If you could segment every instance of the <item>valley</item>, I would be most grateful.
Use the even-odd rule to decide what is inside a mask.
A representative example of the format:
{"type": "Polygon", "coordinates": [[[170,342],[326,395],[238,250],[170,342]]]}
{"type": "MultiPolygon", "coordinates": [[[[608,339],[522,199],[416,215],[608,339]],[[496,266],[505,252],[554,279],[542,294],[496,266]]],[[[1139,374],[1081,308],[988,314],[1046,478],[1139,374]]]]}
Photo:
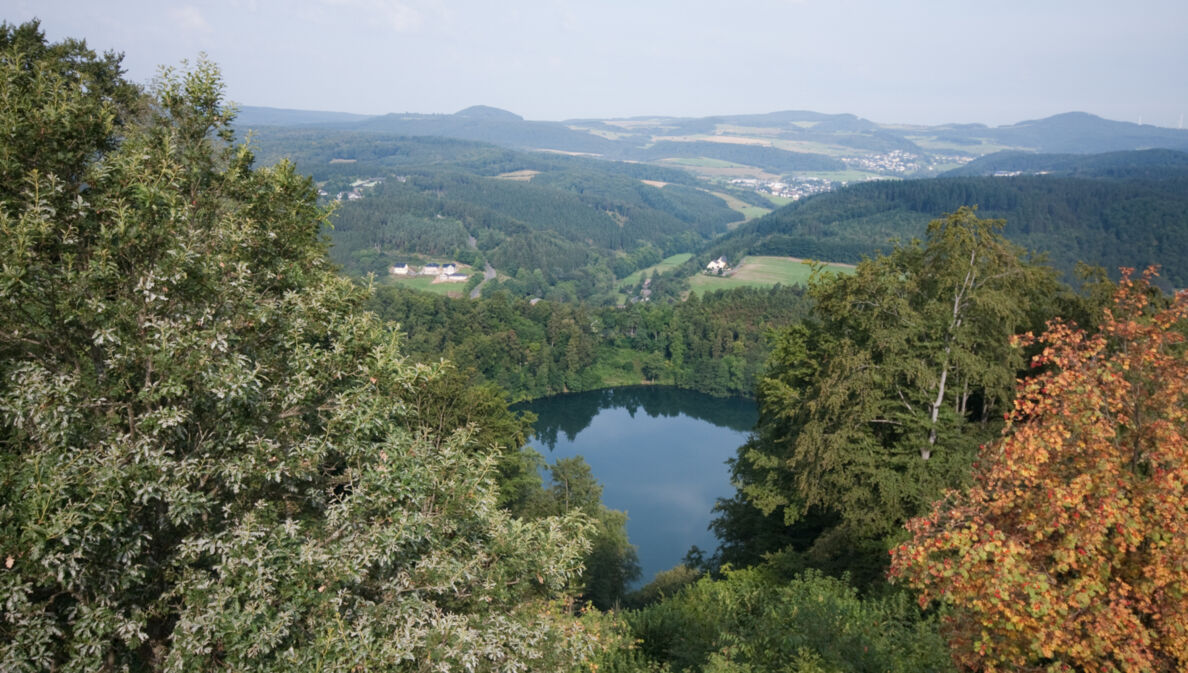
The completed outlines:
{"type": "MultiPolygon", "coordinates": [[[[1185,670],[1188,626],[1188,291],[1188,198],[1188,133],[1072,112],[1004,125],[887,123],[811,111],[537,121],[481,104],[450,114],[351,114],[228,105],[227,82],[245,76],[199,56],[140,84],[128,78],[122,54],[48,36],[37,19],[0,24],[0,656],[12,671],[515,671],[653,673],[1185,670]]],[[[100,31],[117,14],[129,29],[187,44],[251,44],[251,67],[269,59],[274,33],[308,53],[275,61],[266,82],[338,62],[327,88],[364,71],[367,86],[315,92],[325,101],[376,93],[416,100],[411,77],[427,75],[434,96],[474,73],[500,91],[542,53],[555,73],[598,92],[596,71],[574,71],[567,48],[589,49],[569,12],[533,26],[540,13],[365,2],[274,7],[233,3],[234,24],[216,5],[120,8],[69,7],[100,31]],[[316,18],[319,40],[344,15],[351,44],[382,33],[368,58],[347,58],[255,20],[268,12],[272,23],[316,18]],[[450,35],[474,17],[495,39],[467,57],[450,35]],[[418,45],[415,58],[379,58],[406,43],[418,45]]],[[[689,76],[697,98],[709,97],[706,61],[737,50],[717,32],[729,19],[715,6],[703,31],[674,31],[696,48],[671,62],[648,58],[649,89],[689,76]]],[[[599,71],[619,56],[621,34],[663,39],[644,19],[679,22],[697,3],[659,17],[644,6],[595,8],[613,18],[615,40],[597,36],[599,71]]],[[[921,34],[932,88],[969,40],[949,25],[921,34]],[[958,41],[937,60],[940,34],[958,41]]],[[[882,85],[852,73],[834,79],[871,97],[882,85]]],[[[784,18],[814,16],[823,3],[781,3],[784,18]]],[[[783,50],[801,42],[732,34],[783,50]]],[[[977,56],[995,65],[1011,59],[985,48],[977,56]]]]}

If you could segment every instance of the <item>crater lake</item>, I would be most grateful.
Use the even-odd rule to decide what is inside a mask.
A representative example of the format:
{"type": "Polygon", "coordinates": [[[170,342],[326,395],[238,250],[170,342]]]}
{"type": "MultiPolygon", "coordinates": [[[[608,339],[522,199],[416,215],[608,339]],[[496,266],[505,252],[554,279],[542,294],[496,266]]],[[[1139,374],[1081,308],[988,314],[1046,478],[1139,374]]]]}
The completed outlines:
{"type": "Polygon", "coordinates": [[[739,398],[718,398],[687,390],[660,386],[635,386],[553,396],[519,404],[514,408],[533,412],[538,416],[530,443],[549,462],[581,454],[603,487],[603,503],[610,508],[628,512],[627,530],[630,541],[637,546],[642,584],[650,581],[657,572],[678,565],[693,544],[708,553],[717,547],[716,539],[708,529],[716,499],[733,496],[727,459],[733,458],[758,419],[755,401],[739,398]]]}

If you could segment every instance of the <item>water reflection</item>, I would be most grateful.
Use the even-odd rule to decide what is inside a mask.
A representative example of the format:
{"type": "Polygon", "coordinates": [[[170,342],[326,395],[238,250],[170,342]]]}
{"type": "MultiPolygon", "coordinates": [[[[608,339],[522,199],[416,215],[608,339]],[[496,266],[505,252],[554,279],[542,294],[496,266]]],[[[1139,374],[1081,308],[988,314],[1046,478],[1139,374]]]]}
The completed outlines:
{"type": "Polygon", "coordinates": [[[624,409],[632,419],[641,408],[648,417],[672,417],[685,416],[717,426],[745,433],[752,429],[757,419],[756,405],[753,401],[740,398],[718,398],[690,391],[662,386],[633,386],[559,395],[520,404],[513,408],[531,410],[540,417],[534,427],[536,438],[550,448],[555,446],[560,434],[572,442],[579,433],[590,425],[599,412],[610,409],[624,409]]]}
{"type": "Polygon", "coordinates": [[[608,507],[627,511],[629,537],[638,548],[643,581],[648,582],[656,572],[677,565],[692,544],[708,550],[716,547],[716,541],[707,529],[715,499],[733,494],[725,461],[734,456],[758,416],[753,400],[723,399],[674,388],[651,386],[612,389],[556,396],[518,405],[537,414],[536,435],[530,443],[550,461],[581,454],[604,487],[603,500],[608,507]]]}

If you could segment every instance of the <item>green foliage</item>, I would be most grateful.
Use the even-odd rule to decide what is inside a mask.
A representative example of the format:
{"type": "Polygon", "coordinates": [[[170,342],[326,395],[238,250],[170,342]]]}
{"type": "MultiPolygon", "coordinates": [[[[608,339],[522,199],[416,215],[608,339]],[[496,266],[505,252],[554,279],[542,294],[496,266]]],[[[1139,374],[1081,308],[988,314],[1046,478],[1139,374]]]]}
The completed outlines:
{"type": "Polygon", "coordinates": [[[267,158],[294,157],[300,168],[327,182],[322,187],[333,196],[356,178],[385,177],[386,181],[360,198],[343,203],[334,216],[332,257],[350,274],[382,273],[387,266],[417,254],[459,257],[468,252],[471,236],[476,249],[508,278],[500,286],[516,295],[571,300],[578,298],[604,304],[615,302],[614,280],[659,261],[663,256],[699,247],[742,217],[719,197],[697,187],[691,175],[668,168],[555,155],[516,152],[487,145],[440,138],[410,138],[332,131],[265,129],[259,141],[267,158]],[[521,271],[540,274],[541,283],[517,283],[521,271]]]}
{"type": "MultiPolygon", "coordinates": [[[[369,307],[407,333],[406,346],[413,357],[430,360],[445,356],[507,390],[515,400],[598,388],[613,384],[653,382],[677,385],[715,395],[752,396],[768,350],[767,332],[787,326],[807,314],[809,303],[799,288],[782,287],[714,292],[677,304],[640,302],[619,308],[597,308],[544,301],[535,304],[496,292],[476,301],[460,301],[413,292],[395,286],[378,289],[369,307]]],[[[665,275],[650,283],[656,296],[662,293],[665,275]]],[[[539,282],[526,273],[522,282],[539,282]]]]}
{"type": "Polygon", "coordinates": [[[118,58],[96,59],[80,49],[41,44],[35,26],[4,29],[3,79],[13,83],[34,70],[24,104],[0,107],[6,134],[0,141],[9,174],[0,211],[0,558],[0,657],[8,670],[351,670],[431,665],[478,670],[570,669],[596,650],[597,624],[582,625],[560,606],[588,548],[589,519],[578,512],[526,522],[500,508],[501,447],[518,440],[523,428],[490,395],[458,396],[448,368],[406,360],[394,332],[361,308],[363,293],[328,267],[312,183],[284,163],[256,170],[248,150],[229,146],[219,73],[203,60],[188,72],[165,71],[142,119],[115,130],[120,108],[81,77],[55,75],[55,67],[118,77],[118,58]],[[26,162],[23,144],[46,118],[61,138],[84,138],[86,150],[26,162]],[[91,109],[105,122],[92,129],[91,109]]]}
{"type": "Polygon", "coordinates": [[[675,597],[626,616],[640,643],[641,654],[653,662],[667,664],[675,671],[765,671],[826,672],[869,671],[911,672],[952,670],[946,647],[932,620],[924,618],[908,596],[900,594],[881,599],[862,599],[845,582],[810,572],[786,582],[772,578],[759,569],[727,572],[722,580],[703,579],[681,591],[675,597]]]}
{"type": "MultiPolygon", "coordinates": [[[[1001,221],[979,220],[970,209],[963,209],[929,225],[928,240],[896,248],[891,254],[862,262],[851,276],[824,276],[809,288],[816,303],[813,320],[787,329],[777,337],[767,373],[759,384],[760,419],[758,437],[741,450],[733,470],[743,498],[722,506],[723,513],[738,520],[721,522],[720,528],[740,527],[769,549],[782,534],[790,545],[802,535],[814,536],[810,550],[819,556],[848,555],[868,541],[892,535],[942,491],[965,484],[977,446],[997,432],[1001,411],[1011,401],[1015,372],[1023,366],[1022,353],[1010,345],[1010,337],[1048,318],[1059,290],[1051,270],[1026,260],[1023,251],[1000,237],[1001,221]],[[779,529],[799,524],[810,528],[779,529]]],[[[732,533],[727,538],[745,545],[746,536],[732,533]]],[[[872,545],[881,565],[880,545],[872,545]]]]}
{"type": "Polygon", "coordinates": [[[587,463],[580,456],[559,459],[549,467],[551,485],[547,488],[539,488],[526,494],[522,508],[516,513],[527,518],[552,517],[564,516],[572,512],[580,512],[595,523],[591,537],[591,547],[585,558],[585,567],[581,575],[582,599],[603,610],[616,608],[626,595],[627,587],[639,577],[640,571],[636,549],[628,540],[626,532],[627,515],[623,512],[607,509],[601,502],[602,487],[594,478],[587,463]]]}
{"type": "Polygon", "coordinates": [[[653,580],[639,590],[633,592],[626,597],[626,604],[630,607],[636,609],[654,604],[676,595],[680,590],[701,578],[703,572],[684,564],[680,564],[672,568],[657,573],[653,580]]]}
{"type": "Polygon", "coordinates": [[[723,254],[735,259],[745,254],[783,255],[855,263],[878,250],[889,250],[892,242],[922,236],[929,221],[965,205],[976,204],[981,215],[1008,220],[1004,235],[1017,244],[1049,254],[1050,263],[1071,280],[1078,261],[1111,269],[1159,264],[1171,287],[1188,286],[1188,179],[1182,169],[1162,171],[1145,169],[1122,174],[1126,179],[1062,177],[1052,176],[972,177],[868,182],[800,201],[739,227],[719,240],[702,255],[707,260],[723,254]]]}
{"type": "Polygon", "coordinates": [[[53,176],[66,187],[61,192],[42,195],[56,207],[78,190],[83,176],[80,170],[95,153],[110,149],[114,145],[116,132],[135,111],[140,93],[136,87],[121,78],[120,57],[110,52],[98,58],[82,41],[70,40],[55,44],[47,44],[38,22],[34,21],[19,26],[0,24],[0,105],[5,121],[3,141],[0,145],[0,200],[13,210],[26,199],[23,194],[31,176],[53,176]]]}
{"type": "Polygon", "coordinates": [[[911,540],[893,550],[892,577],[920,591],[921,606],[937,600],[944,608],[944,631],[959,665],[974,671],[1174,671],[1188,667],[1188,566],[1183,562],[1188,532],[1188,413],[1188,353],[1183,344],[1188,321],[1188,292],[1170,299],[1150,287],[1151,270],[1135,281],[1127,269],[1095,333],[1057,319],[1049,322],[1043,336],[1021,335],[1020,342],[1037,342],[1042,348],[1030,364],[1041,373],[1020,383],[1018,395],[1000,440],[984,448],[969,491],[947,493],[932,505],[931,512],[908,523],[911,540]]]}

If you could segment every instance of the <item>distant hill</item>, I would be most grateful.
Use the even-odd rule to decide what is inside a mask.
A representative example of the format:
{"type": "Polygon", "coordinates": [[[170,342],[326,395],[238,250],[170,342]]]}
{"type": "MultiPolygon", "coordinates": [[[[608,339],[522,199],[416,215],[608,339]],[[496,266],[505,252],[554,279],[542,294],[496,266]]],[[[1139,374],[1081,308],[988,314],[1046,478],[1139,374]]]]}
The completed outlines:
{"type": "Polygon", "coordinates": [[[484,142],[515,149],[551,150],[574,153],[614,156],[620,154],[619,143],[582,131],[577,131],[557,122],[527,121],[514,114],[493,108],[472,107],[455,114],[445,115],[391,114],[370,118],[346,128],[406,136],[438,136],[484,142]]]}
{"type": "Polygon", "coordinates": [[[511,121],[524,121],[524,118],[514,113],[498,108],[481,105],[475,105],[456,112],[454,116],[476,119],[511,121]]]}
{"type": "Polygon", "coordinates": [[[1107,120],[1077,111],[1000,127],[971,124],[916,126],[882,124],[850,114],[830,114],[792,110],[758,114],[724,115],[698,118],[638,117],[627,119],[575,119],[563,121],[532,121],[506,110],[478,104],[453,114],[389,114],[369,117],[340,113],[244,108],[238,122],[241,127],[276,126],[305,127],[404,136],[437,136],[483,142],[518,150],[543,150],[625,161],[677,163],[703,176],[725,181],[734,177],[773,180],[806,175],[852,180],[874,177],[929,177],[1005,148],[1015,152],[1082,154],[1160,148],[1188,151],[1188,131],[1107,120]]]}
{"type": "Polygon", "coordinates": [[[237,126],[241,128],[253,128],[259,126],[299,126],[325,124],[347,124],[366,120],[371,116],[343,112],[313,111],[253,106],[244,106],[239,109],[238,115],[235,121],[237,126]]]}
{"type": "Polygon", "coordinates": [[[1038,120],[1032,120],[990,129],[954,129],[952,134],[975,138],[988,138],[999,144],[1030,149],[1045,153],[1095,153],[1154,148],[1188,150],[1188,131],[1109,120],[1083,112],[1069,112],[1038,120]]]}

